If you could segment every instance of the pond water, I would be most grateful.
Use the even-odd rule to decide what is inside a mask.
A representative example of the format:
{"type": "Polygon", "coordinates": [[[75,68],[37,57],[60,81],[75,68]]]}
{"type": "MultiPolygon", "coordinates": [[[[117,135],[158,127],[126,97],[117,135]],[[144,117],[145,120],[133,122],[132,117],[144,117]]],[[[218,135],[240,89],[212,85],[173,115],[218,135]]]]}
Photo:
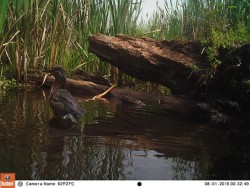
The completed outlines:
{"type": "Polygon", "coordinates": [[[219,129],[200,122],[194,117],[186,118],[167,112],[161,106],[145,106],[140,108],[124,105],[116,101],[86,101],[88,97],[82,98],[79,104],[87,110],[77,127],[69,130],[54,127],[50,120],[53,116],[48,104],[49,90],[34,89],[12,90],[5,93],[0,93],[0,172],[15,172],[17,179],[32,179],[41,180],[45,179],[100,180],[166,180],[179,179],[183,180],[190,179],[250,179],[250,131],[236,128],[226,129],[219,129]]]}

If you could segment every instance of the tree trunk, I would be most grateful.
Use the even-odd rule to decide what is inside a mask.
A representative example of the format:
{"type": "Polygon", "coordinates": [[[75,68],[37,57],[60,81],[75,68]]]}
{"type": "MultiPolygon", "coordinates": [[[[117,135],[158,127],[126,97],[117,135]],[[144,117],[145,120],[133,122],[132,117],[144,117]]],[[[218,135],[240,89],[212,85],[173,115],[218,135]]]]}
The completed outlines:
{"type": "Polygon", "coordinates": [[[201,55],[202,46],[195,42],[186,42],[174,41],[170,42],[166,41],[158,41],[147,38],[136,38],[123,35],[118,35],[115,37],[98,34],[99,35],[94,35],[89,38],[89,51],[97,55],[101,59],[119,68],[123,72],[129,75],[142,80],[154,82],[161,84],[170,88],[173,94],[192,94],[196,89],[196,84],[200,77],[209,66],[206,58],[201,55]]]}

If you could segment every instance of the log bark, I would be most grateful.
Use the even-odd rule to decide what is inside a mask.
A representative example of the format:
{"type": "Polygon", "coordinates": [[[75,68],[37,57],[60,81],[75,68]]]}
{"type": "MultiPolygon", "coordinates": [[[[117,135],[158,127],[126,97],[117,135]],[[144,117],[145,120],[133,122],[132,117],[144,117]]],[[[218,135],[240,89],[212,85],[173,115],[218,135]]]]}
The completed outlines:
{"type": "Polygon", "coordinates": [[[164,85],[170,88],[173,94],[190,94],[196,90],[196,84],[200,77],[204,73],[204,69],[208,68],[209,65],[206,59],[200,55],[202,48],[198,43],[192,42],[188,42],[184,43],[179,41],[174,41],[170,42],[166,41],[158,41],[147,38],[136,38],[123,35],[118,35],[115,37],[98,34],[89,37],[89,51],[97,55],[101,59],[119,68],[123,72],[141,80],[155,82],[164,85]]]}
{"type": "MultiPolygon", "coordinates": [[[[96,95],[105,92],[109,87],[102,85],[96,84],[92,82],[88,81],[84,81],[71,79],[67,79],[67,89],[71,92],[78,95],[96,95]]],[[[39,86],[43,81],[44,75],[29,75],[29,80],[34,82],[38,84],[39,86]]],[[[54,80],[53,76],[48,76],[46,79],[45,85],[50,86],[51,88],[52,84],[53,86],[54,80]]],[[[107,94],[110,96],[110,95],[112,96],[111,94],[107,94]]]]}
{"type": "MultiPolygon", "coordinates": [[[[142,103],[138,106],[149,105],[161,105],[168,112],[172,115],[176,115],[184,117],[189,117],[196,113],[197,101],[192,98],[188,96],[160,96],[150,93],[140,91],[136,91],[126,88],[115,88],[107,95],[110,95],[106,97],[111,97],[110,100],[113,100],[119,103],[124,103],[124,98],[129,98],[135,101],[139,101],[142,103]]],[[[109,87],[101,85],[96,84],[88,81],[77,80],[71,79],[67,79],[67,88],[73,95],[86,98],[86,96],[93,96],[97,95],[106,91],[109,87]]],[[[43,81],[44,75],[37,75],[31,74],[33,75],[28,75],[29,82],[33,82],[40,86],[43,81]]],[[[44,85],[51,87],[54,82],[53,76],[48,76],[45,81],[44,85]]],[[[138,105],[137,102],[133,104],[138,105]]]]}
{"type": "MultiPolygon", "coordinates": [[[[224,124],[227,125],[240,124],[244,123],[239,120],[239,119],[228,116],[227,113],[222,113],[212,106],[209,106],[209,104],[201,103],[192,96],[184,96],[180,95],[176,96],[161,96],[150,93],[140,91],[136,91],[126,88],[114,88],[104,97],[109,97],[108,101],[113,101],[116,103],[121,103],[127,105],[133,105],[137,107],[141,107],[145,105],[160,105],[164,109],[164,113],[177,118],[186,118],[188,119],[202,115],[201,116],[203,120],[220,126],[224,124]]],[[[92,100],[92,96],[97,95],[105,91],[110,88],[105,86],[96,84],[91,82],[79,80],[67,79],[67,88],[74,96],[78,96],[81,102],[83,97],[85,101],[88,97],[92,100]]],[[[30,82],[34,82],[38,85],[42,85],[41,84],[45,75],[29,75],[28,77],[30,82]]],[[[51,76],[48,76],[44,84],[51,87],[55,79],[51,76]]]]}

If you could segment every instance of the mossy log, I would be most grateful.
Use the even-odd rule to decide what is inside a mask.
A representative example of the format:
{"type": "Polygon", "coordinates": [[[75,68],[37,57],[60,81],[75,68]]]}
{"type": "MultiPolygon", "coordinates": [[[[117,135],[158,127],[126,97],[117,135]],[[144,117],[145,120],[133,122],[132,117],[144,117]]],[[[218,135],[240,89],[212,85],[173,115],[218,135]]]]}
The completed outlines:
{"type": "MultiPolygon", "coordinates": [[[[250,79],[249,75],[250,71],[249,65],[250,51],[250,44],[246,44],[233,49],[228,49],[228,52],[221,56],[221,63],[211,77],[209,73],[210,67],[206,57],[201,55],[202,47],[199,43],[195,42],[167,41],[159,41],[147,38],[136,38],[123,35],[118,35],[114,37],[98,34],[89,37],[89,51],[95,54],[101,59],[117,67],[123,72],[136,78],[161,84],[169,87],[174,95],[179,94],[189,95],[195,94],[199,97],[200,101],[207,101],[210,105],[212,111],[217,110],[230,116],[245,117],[249,122],[250,88],[250,79]],[[234,104],[227,107],[221,104],[234,104]]],[[[208,113],[211,114],[217,114],[219,113],[208,113]]]]}
{"type": "Polygon", "coordinates": [[[136,38],[123,35],[118,35],[114,37],[100,34],[96,35],[90,36],[89,41],[89,51],[97,55],[101,59],[119,68],[123,72],[136,78],[146,81],[150,81],[164,85],[170,88],[173,94],[190,94],[196,90],[196,84],[200,77],[208,67],[209,65],[206,59],[201,54],[202,49],[201,45],[196,42],[164,41],[159,41],[147,38],[136,38]]]}

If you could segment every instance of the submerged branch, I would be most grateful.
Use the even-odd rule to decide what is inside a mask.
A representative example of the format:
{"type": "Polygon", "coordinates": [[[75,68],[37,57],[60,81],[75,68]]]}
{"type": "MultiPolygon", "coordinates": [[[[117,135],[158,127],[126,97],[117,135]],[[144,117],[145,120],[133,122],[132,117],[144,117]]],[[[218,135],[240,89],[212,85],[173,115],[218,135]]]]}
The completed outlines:
{"type": "Polygon", "coordinates": [[[108,94],[116,85],[114,85],[112,86],[104,92],[100,94],[95,96],[94,98],[93,96],[93,100],[96,100],[101,98],[108,94]]]}
{"type": "Polygon", "coordinates": [[[39,87],[42,87],[44,84],[46,80],[47,76],[49,76],[51,74],[49,73],[45,75],[42,83],[39,87]]]}

